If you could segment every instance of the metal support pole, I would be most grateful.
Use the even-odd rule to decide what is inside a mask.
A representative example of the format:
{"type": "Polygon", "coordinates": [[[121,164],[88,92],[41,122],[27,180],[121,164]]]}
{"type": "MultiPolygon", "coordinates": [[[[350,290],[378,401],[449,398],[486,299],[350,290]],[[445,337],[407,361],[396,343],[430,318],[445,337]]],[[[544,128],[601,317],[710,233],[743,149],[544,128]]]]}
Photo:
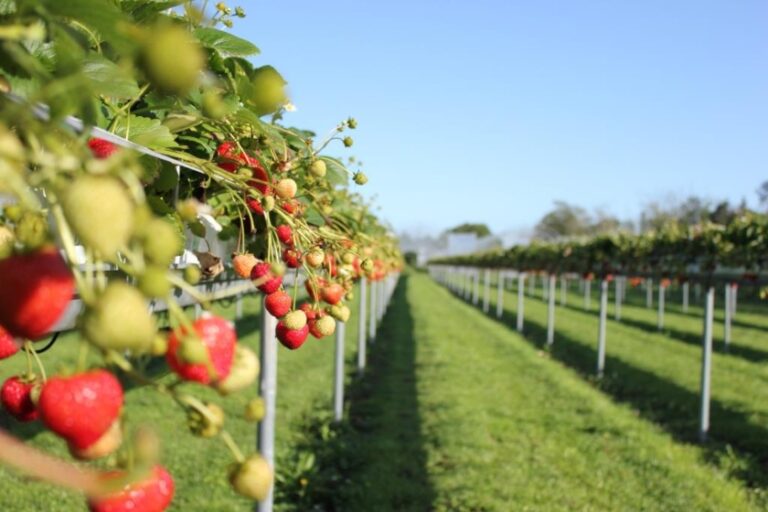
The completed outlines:
{"type": "Polygon", "coordinates": [[[608,300],[608,280],[602,279],[600,287],[600,300],[599,321],[598,344],[597,375],[601,379],[604,374],[605,361],[606,343],[606,331],[608,300]]]}
{"type": "Polygon", "coordinates": [[[647,278],[645,282],[646,286],[646,307],[650,309],[653,307],[653,282],[652,278],[647,278]]]}
{"type": "Polygon", "coordinates": [[[724,319],[724,339],[725,351],[728,352],[730,348],[731,338],[732,305],[733,298],[733,288],[730,283],[726,283],[724,290],[725,296],[724,319]]]}
{"type": "Polygon", "coordinates": [[[614,291],[615,295],[615,320],[620,322],[621,318],[621,310],[622,306],[621,293],[621,279],[618,275],[615,279],[614,291]]]}
{"type": "Polygon", "coordinates": [[[358,326],[358,345],[357,364],[358,374],[363,374],[365,369],[367,356],[366,355],[367,344],[366,333],[366,318],[367,296],[367,278],[360,279],[360,290],[358,326]]]}
{"type": "Polygon", "coordinates": [[[484,312],[487,313],[489,312],[490,304],[490,277],[491,273],[489,269],[485,269],[484,272],[483,309],[484,312]]]}
{"type": "Polygon", "coordinates": [[[590,279],[585,281],[584,292],[584,306],[585,310],[591,310],[591,290],[592,280],[590,279]]]}
{"type": "Polygon", "coordinates": [[[505,277],[505,273],[500,270],[497,277],[498,281],[497,286],[497,293],[496,314],[497,318],[501,318],[503,313],[503,305],[505,277]]]}
{"type": "Polygon", "coordinates": [[[243,314],[243,307],[242,309],[243,303],[243,298],[242,294],[238,294],[236,298],[236,304],[235,319],[238,320],[242,318],[243,314]]]}
{"type": "Polygon", "coordinates": [[[682,285],[682,309],[683,313],[687,313],[689,308],[689,294],[690,286],[688,281],[684,281],[682,285]]]}
{"type": "Polygon", "coordinates": [[[525,273],[520,272],[518,275],[518,296],[516,318],[516,323],[517,331],[521,333],[523,332],[524,318],[524,300],[525,273]]]}
{"type": "Polygon", "coordinates": [[[715,290],[711,285],[707,290],[705,301],[704,332],[702,354],[701,390],[699,437],[702,442],[706,442],[710,424],[710,402],[711,380],[712,338],[714,310],[715,290]]]}
{"type": "Polygon", "coordinates": [[[378,316],[377,321],[380,323],[383,318],[387,304],[386,303],[386,281],[381,281],[378,289],[379,297],[377,298],[378,310],[378,316]]]}
{"type": "Polygon", "coordinates": [[[738,283],[733,283],[731,293],[731,318],[735,317],[737,311],[738,283]]]}
{"type": "MultiPolygon", "coordinates": [[[[275,436],[277,381],[277,343],[275,333],[277,321],[266,309],[262,300],[261,316],[262,314],[260,373],[260,394],[264,402],[265,412],[263,417],[258,426],[258,450],[275,472],[275,448],[274,444],[275,436]]],[[[274,489],[271,488],[267,497],[262,501],[258,503],[257,512],[271,512],[273,507],[274,489]]]]}
{"type": "Polygon", "coordinates": [[[474,290],[473,294],[472,303],[475,305],[479,304],[480,296],[480,274],[478,270],[474,270],[473,275],[474,273],[474,290]]]}
{"type": "Polygon", "coordinates": [[[659,287],[658,298],[658,305],[657,326],[659,331],[663,330],[664,326],[664,319],[665,297],[665,293],[666,287],[660,283],[659,287]]]}
{"type": "Polygon", "coordinates": [[[374,280],[375,281],[371,281],[370,299],[369,326],[369,331],[368,336],[371,344],[375,343],[377,323],[376,313],[377,311],[376,301],[377,297],[377,289],[379,285],[379,282],[374,280]]]}
{"type": "Polygon", "coordinates": [[[344,390],[344,368],[345,322],[337,322],[336,326],[335,345],[334,383],[333,394],[333,406],[334,420],[339,423],[343,418],[344,390]]]}
{"type": "Polygon", "coordinates": [[[556,278],[555,274],[550,274],[549,279],[548,308],[547,333],[547,345],[552,346],[554,339],[555,308],[555,294],[556,278]]]}

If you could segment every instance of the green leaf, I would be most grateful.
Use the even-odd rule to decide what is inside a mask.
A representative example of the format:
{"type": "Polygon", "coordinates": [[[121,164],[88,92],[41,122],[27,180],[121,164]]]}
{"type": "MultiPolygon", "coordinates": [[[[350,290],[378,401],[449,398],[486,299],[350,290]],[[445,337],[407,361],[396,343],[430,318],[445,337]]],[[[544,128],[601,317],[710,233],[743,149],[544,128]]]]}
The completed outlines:
{"type": "Polygon", "coordinates": [[[120,51],[126,51],[134,45],[119,26],[128,22],[123,12],[112,2],[106,2],[102,0],[42,0],[41,3],[53,14],[75,20],[97,32],[120,51]]]}
{"type": "Polygon", "coordinates": [[[163,126],[159,120],[133,115],[126,118],[122,118],[115,124],[115,134],[127,138],[136,143],[153,149],[162,148],[167,148],[176,146],[176,142],[174,137],[166,126],[163,126]]]}
{"type": "Polygon", "coordinates": [[[218,51],[223,57],[244,57],[260,53],[259,49],[250,42],[246,40],[233,35],[233,34],[209,27],[202,27],[195,30],[194,34],[205,47],[218,51]]]}
{"type": "Polygon", "coordinates": [[[335,158],[325,156],[321,156],[320,159],[325,161],[327,169],[326,179],[333,185],[347,185],[348,183],[349,174],[341,161],[335,158]]]}
{"type": "Polygon", "coordinates": [[[83,64],[83,73],[91,80],[93,89],[96,94],[119,99],[129,99],[133,98],[139,94],[139,86],[132,76],[113,62],[97,54],[90,54],[86,58],[83,64]]]}

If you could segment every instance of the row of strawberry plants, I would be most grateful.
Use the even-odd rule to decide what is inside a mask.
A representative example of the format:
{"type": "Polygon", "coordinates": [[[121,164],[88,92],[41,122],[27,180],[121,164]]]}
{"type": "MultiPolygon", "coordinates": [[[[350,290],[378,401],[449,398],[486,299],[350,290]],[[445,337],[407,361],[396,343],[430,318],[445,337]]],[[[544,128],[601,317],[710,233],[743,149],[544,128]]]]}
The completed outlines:
{"type": "Polygon", "coordinates": [[[746,280],[755,280],[766,263],[765,256],[768,252],[768,216],[755,214],[745,214],[726,226],[710,223],[683,228],[676,224],[671,224],[657,231],[637,235],[623,234],[604,235],[584,240],[579,239],[548,243],[536,241],[528,245],[517,245],[506,250],[437,259],[431,263],[467,265],[495,268],[513,268],[525,271],[543,271],[549,273],[576,272],[585,275],[639,274],[646,273],[685,278],[693,269],[697,275],[704,278],[711,277],[721,268],[742,268],[746,280]]]}
{"type": "MultiPolygon", "coordinates": [[[[86,492],[92,510],[111,510],[119,506],[149,511],[166,509],[173,496],[173,479],[160,464],[155,436],[145,430],[126,436],[122,431],[123,390],[115,374],[154,388],[187,412],[192,435],[221,439],[235,460],[230,476],[234,491],[257,500],[265,499],[272,485],[272,469],[258,453],[243,453],[226,432],[221,406],[195,398],[194,384],[214,387],[223,396],[250,388],[260,371],[256,354],[238,344],[231,322],[209,314],[192,320],[174,298],[179,290],[192,295],[206,308],[211,299],[194,286],[201,280],[216,280],[231,255],[232,270],[264,292],[266,309],[277,318],[276,336],[287,349],[298,349],[310,335],[325,337],[350,315],[345,302],[360,277],[379,282],[402,265],[396,241],[350,184],[364,185],[368,177],[321,153],[335,143],[350,148],[354,140],[344,133],[358,126],[352,117],[339,124],[322,140],[310,131],[285,126],[281,120],[291,108],[282,76],[272,66],[255,67],[249,59],[259,52],[256,46],[223,30],[246,13],[218,3],[213,14],[191,1],[121,1],[97,0],[45,1],[11,0],[0,3],[4,37],[0,51],[0,244],[0,358],[26,353],[31,371],[7,380],[1,391],[4,407],[20,421],[40,421],[66,441],[74,458],[93,461],[118,452],[114,471],[46,472],[40,466],[61,468],[0,432],[5,462],[86,492]],[[97,350],[104,364],[86,369],[85,359],[68,374],[48,376],[35,347],[55,326],[76,296],[84,305],[76,325],[84,352],[97,350]],[[134,359],[144,356],[163,357],[178,379],[171,385],[161,384],[142,372],[134,359]],[[156,299],[168,305],[168,329],[161,328],[147,306],[156,299]],[[197,253],[191,265],[182,256],[203,237],[210,249],[197,253]],[[305,304],[297,304],[300,271],[310,298],[305,304]],[[282,285],[286,271],[294,274],[292,290],[282,285]]],[[[243,414],[257,421],[263,413],[263,403],[255,398],[243,414]]]]}

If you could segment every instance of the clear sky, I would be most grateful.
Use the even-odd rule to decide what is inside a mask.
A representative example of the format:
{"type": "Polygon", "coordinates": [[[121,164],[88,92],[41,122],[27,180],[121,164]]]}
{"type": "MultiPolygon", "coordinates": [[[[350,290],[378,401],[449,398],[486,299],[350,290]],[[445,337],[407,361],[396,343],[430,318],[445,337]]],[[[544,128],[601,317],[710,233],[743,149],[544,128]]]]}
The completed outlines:
{"type": "Polygon", "coordinates": [[[756,203],[755,189],[768,175],[768,2],[764,0],[520,1],[391,0],[387,1],[338,0],[312,1],[240,0],[249,17],[236,21],[234,32],[254,41],[263,52],[253,62],[274,65],[286,78],[297,110],[285,122],[324,133],[350,114],[360,121],[351,151],[338,146],[337,154],[359,156],[371,181],[360,191],[376,195],[382,216],[399,229],[438,231],[464,221],[487,222],[495,232],[533,225],[557,198],[592,208],[601,207],[621,217],[636,217],[644,203],[673,193],[680,197],[690,194],[756,203]]]}

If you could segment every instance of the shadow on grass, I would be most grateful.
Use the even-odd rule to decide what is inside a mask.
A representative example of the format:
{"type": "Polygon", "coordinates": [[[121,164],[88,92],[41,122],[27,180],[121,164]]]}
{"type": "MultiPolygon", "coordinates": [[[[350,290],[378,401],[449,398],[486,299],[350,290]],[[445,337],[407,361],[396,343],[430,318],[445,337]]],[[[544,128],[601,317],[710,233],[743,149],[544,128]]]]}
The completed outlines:
{"type": "Polygon", "coordinates": [[[305,437],[298,442],[296,460],[284,462],[283,467],[294,468],[279,478],[277,501],[281,510],[364,511],[412,510],[417,511],[431,510],[435,495],[428,478],[426,455],[421,431],[416,388],[414,326],[406,296],[408,275],[404,275],[399,282],[377,336],[376,343],[370,347],[368,366],[363,377],[354,376],[346,391],[345,421],[332,425],[327,403],[323,403],[307,415],[304,429],[305,437]]]}
{"type": "MultiPolygon", "coordinates": [[[[618,401],[629,404],[640,416],[657,424],[679,441],[694,443],[698,441],[699,395],[645,370],[635,367],[610,354],[610,333],[605,365],[606,373],[602,380],[595,379],[597,356],[597,330],[595,326],[595,346],[585,345],[575,339],[555,330],[555,341],[549,352],[553,358],[576,370],[600,389],[618,401]]],[[[733,409],[716,400],[712,400],[710,440],[702,446],[708,461],[722,466],[725,460],[730,474],[744,481],[749,485],[763,488],[768,487],[768,428],[754,424],[746,413],[733,409]]],[[[523,335],[530,343],[543,350],[548,350],[545,343],[547,329],[545,323],[534,321],[526,315],[523,335]]],[[[516,314],[506,309],[498,321],[510,328],[515,325],[516,314]]],[[[699,373],[699,366],[690,370],[699,373]]]]}
{"type": "MultiPolygon", "coordinates": [[[[697,347],[701,345],[703,333],[696,333],[667,326],[660,332],[655,321],[647,321],[628,317],[624,315],[618,323],[635,328],[646,332],[661,333],[672,339],[697,347]]],[[[768,350],[762,350],[752,347],[745,346],[732,342],[728,351],[725,350],[723,338],[713,339],[713,349],[717,352],[741,358],[746,360],[760,363],[768,360],[768,350]]],[[[558,299],[557,308],[565,307],[570,310],[597,318],[599,314],[598,306],[600,298],[593,296],[592,307],[588,310],[584,309],[583,305],[570,302],[563,307],[558,299]]],[[[692,313],[685,313],[668,308],[666,312],[685,316],[696,319],[696,315],[692,313]]],[[[632,301],[626,301],[623,306],[645,307],[644,303],[640,305],[632,301]]],[[[761,327],[746,323],[742,323],[744,327],[762,331],[761,327]]],[[[609,314],[609,321],[614,321],[614,314],[609,314]]],[[[608,305],[613,305],[615,301],[611,298],[608,305]]],[[[537,296],[532,299],[542,301],[541,297],[537,296]]],[[[703,330],[703,318],[697,317],[701,321],[703,330]]]]}

